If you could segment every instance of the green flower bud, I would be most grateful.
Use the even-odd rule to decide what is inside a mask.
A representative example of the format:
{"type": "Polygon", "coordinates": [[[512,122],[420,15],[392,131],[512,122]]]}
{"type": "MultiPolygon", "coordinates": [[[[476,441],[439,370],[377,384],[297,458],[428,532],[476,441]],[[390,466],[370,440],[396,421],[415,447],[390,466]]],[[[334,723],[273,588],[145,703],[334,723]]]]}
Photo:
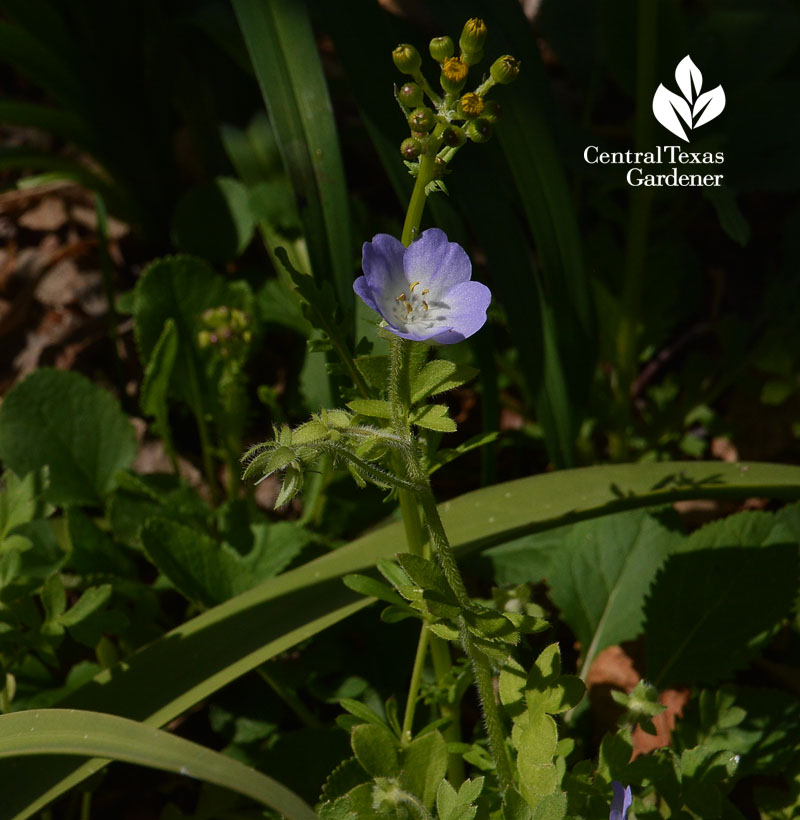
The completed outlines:
{"type": "Polygon", "coordinates": [[[466,130],[467,135],[473,142],[480,143],[488,141],[492,134],[492,125],[487,119],[481,117],[467,121],[466,130]]]}
{"type": "Polygon", "coordinates": [[[402,142],[400,148],[401,155],[408,161],[414,161],[419,158],[422,148],[420,140],[414,137],[409,137],[402,142]]]}
{"type": "Polygon", "coordinates": [[[421,64],[421,57],[415,46],[408,44],[400,44],[392,51],[392,58],[397,69],[403,73],[410,74],[414,74],[419,71],[421,64]]]}
{"type": "Polygon", "coordinates": [[[444,144],[450,147],[459,147],[464,144],[466,137],[464,129],[455,125],[450,125],[442,132],[442,139],[444,144]]]}
{"type": "Polygon", "coordinates": [[[444,60],[440,81],[442,88],[448,93],[459,93],[467,81],[468,67],[460,58],[451,57],[444,60]]]}
{"type": "Polygon", "coordinates": [[[492,65],[490,69],[490,74],[497,84],[508,84],[514,81],[518,77],[520,69],[520,61],[508,54],[497,59],[492,65]]]}
{"type": "Polygon", "coordinates": [[[435,37],[430,41],[429,48],[430,54],[433,59],[440,63],[444,62],[448,58],[452,57],[454,53],[454,45],[452,39],[448,36],[435,37]]]}
{"type": "Polygon", "coordinates": [[[468,92],[462,96],[459,102],[458,110],[459,114],[463,114],[464,118],[473,118],[481,115],[485,106],[484,99],[477,94],[472,92],[468,92]]]}
{"type": "Polygon", "coordinates": [[[482,115],[483,117],[493,123],[499,120],[502,116],[502,108],[495,100],[486,100],[482,115]]]}
{"type": "Polygon", "coordinates": [[[465,52],[462,54],[462,58],[466,64],[466,65],[470,67],[479,63],[483,60],[484,54],[483,50],[472,52],[465,52]]]}
{"type": "Polygon", "coordinates": [[[423,104],[423,89],[416,83],[410,82],[403,85],[398,92],[398,98],[402,104],[410,108],[415,108],[423,104]]]}
{"type": "Polygon", "coordinates": [[[435,115],[431,109],[424,107],[420,107],[412,111],[408,118],[409,125],[414,132],[428,132],[435,126],[435,115]]]}
{"type": "Polygon", "coordinates": [[[486,39],[487,29],[484,21],[478,18],[471,18],[464,26],[459,41],[460,48],[464,54],[472,53],[482,51],[486,39]]]}

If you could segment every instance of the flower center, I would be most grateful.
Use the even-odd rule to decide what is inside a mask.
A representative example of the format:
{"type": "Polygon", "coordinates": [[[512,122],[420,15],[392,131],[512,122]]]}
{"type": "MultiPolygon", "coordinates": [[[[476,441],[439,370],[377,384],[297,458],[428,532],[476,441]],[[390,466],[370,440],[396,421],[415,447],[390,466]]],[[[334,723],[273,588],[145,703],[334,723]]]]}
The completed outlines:
{"type": "Polygon", "coordinates": [[[422,287],[418,280],[409,285],[408,290],[402,292],[394,298],[391,309],[392,318],[398,326],[414,326],[428,328],[445,321],[445,313],[448,305],[431,297],[429,288],[422,287]]]}

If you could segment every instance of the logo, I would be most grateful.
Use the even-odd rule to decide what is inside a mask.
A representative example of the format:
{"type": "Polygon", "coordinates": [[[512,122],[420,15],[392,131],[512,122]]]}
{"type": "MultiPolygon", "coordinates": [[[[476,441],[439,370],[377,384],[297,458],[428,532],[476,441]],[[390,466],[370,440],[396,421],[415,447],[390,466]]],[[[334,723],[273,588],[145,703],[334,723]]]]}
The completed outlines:
{"type": "Polygon", "coordinates": [[[687,128],[690,132],[717,117],[724,109],[726,101],[724,90],[721,85],[709,91],[701,93],[703,77],[700,70],[687,54],[678,64],[675,71],[675,79],[683,96],[676,94],[660,83],[653,97],[653,111],[658,122],[675,135],[688,143],[687,128]]]}

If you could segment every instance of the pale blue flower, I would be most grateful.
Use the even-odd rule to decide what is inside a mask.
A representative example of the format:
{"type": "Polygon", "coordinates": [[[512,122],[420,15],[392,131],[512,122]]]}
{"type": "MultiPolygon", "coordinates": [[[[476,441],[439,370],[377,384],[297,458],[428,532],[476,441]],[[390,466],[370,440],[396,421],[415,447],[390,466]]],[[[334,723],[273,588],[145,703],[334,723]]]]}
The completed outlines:
{"type": "Polygon", "coordinates": [[[383,317],[389,330],[397,336],[410,340],[446,344],[460,342],[478,331],[486,321],[486,311],[491,299],[491,292],[484,284],[471,281],[471,264],[468,256],[460,245],[448,241],[445,232],[435,228],[427,230],[407,248],[397,239],[387,234],[379,234],[363,246],[363,274],[354,283],[354,290],[365,303],[383,317]]]}
{"type": "Polygon", "coordinates": [[[611,785],[614,793],[610,809],[609,820],[626,820],[628,810],[632,803],[632,795],[630,786],[624,787],[617,781],[613,781],[611,785]]]}

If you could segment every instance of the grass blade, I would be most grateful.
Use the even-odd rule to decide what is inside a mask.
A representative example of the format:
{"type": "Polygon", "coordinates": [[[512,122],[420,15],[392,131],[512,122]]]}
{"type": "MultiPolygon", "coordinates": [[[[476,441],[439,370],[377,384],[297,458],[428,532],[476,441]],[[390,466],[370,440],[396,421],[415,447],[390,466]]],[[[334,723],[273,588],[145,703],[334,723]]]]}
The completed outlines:
{"type": "Polygon", "coordinates": [[[354,303],[347,190],[331,105],[305,3],[291,0],[233,0],[233,4],[280,148],[283,159],[298,200],[314,276],[322,282],[330,271],[339,303],[346,316],[352,316],[354,303]]]}
{"type": "MultiPolygon", "coordinates": [[[[265,583],[192,619],[130,657],[124,664],[104,672],[65,700],[63,706],[120,714],[151,726],[161,726],[233,680],[281,652],[337,623],[371,602],[348,590],[340,580],[345,574],[370,571],[380,558],[388,558],[405,549],[403,525],[397,522],[363,536],[348,545],[265,583]]],[[[649,464],[606,465],[554,472],[483,488],[440,505],[441,516],[459,557],[531,533],[628,509],[664,504],[685,499],[766,497],[800,499],[800,467],[765,463],[664,462],[649,464]]],[[[26,818],[106,764],[104,759],[82,763],[59,757],[43,763],[20,758],[0,760],[0,782],[13,782],[16,788],[0,792],[0,817],[18,820],[26,818]]]]}
{"type": "Polygon", "coordinates": [[[278,782],[230,757],[151,726],[113,715],[70,709],[43,709],[0,715],[0,757],[68,755],[108,758],[178,773],[218,785],[249,797],[279,812],[291,820],[316,820],[316,815],[302,799],[278,782]]]}

